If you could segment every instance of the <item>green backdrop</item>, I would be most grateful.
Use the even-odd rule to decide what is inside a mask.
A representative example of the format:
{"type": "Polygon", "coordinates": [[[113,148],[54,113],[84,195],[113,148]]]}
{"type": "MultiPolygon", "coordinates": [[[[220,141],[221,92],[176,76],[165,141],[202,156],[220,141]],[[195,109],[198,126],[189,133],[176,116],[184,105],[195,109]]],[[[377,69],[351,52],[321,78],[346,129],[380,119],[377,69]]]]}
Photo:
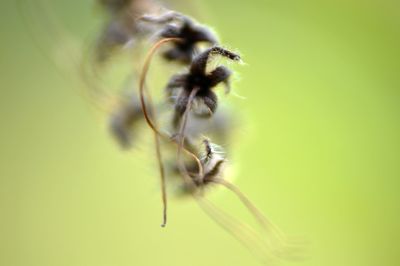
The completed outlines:
{"type": "MultiPolygon", "coordinates": [[[[234,159],[236,184],[286,233],[303,236],[310,241],[309,258],[297,265],[322,266],[395,266],[400,264],[399,244],[400,232],[399,184],[400,116],[400,7],[398,1],[382,0],[293,1],[289,0],[216,1],[206,0],[197,5],[200,22],[212,25],[227,46],[241,51],[246,65],[234,67],[241,76],[234,84],[235,91],[247,100],[231,96],[223,100],[241,113],[241,125],[235,132],[234,159]]],[[[106,117],[96,112],[77,93],[75,80],[52,60],[64,56],[57,45],[75,47],[73,43],[51,43],[53,30],[34,23],[24,23],[15,1],[3,0],[0,4],[0,122],[0,266],[81,266],[182,265],[260,265],[250,253],[206,216],[191,199],[170,201],[170,223],[164,230],[159,227],[161,215],[156,165],[152,159],[150,138],[133,153],[121,152],[110,137],[106,127],[106,117]]],[[[86,36],[94,31],[99,19],[90,1],[60,1],[51,1],[56,19],[83,44],[87,41],[86,36]]],[[[251,220],[235,198],[223,190],[215,189],[211,196],[214,201],[247,222],[251,220]]]]}

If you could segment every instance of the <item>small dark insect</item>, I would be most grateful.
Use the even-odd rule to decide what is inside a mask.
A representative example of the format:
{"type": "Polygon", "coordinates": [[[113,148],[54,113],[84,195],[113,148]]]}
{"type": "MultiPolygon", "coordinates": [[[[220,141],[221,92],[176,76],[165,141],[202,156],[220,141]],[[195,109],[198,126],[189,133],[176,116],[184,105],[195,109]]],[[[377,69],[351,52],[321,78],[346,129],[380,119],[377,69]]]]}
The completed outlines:
{"type": "Polygon", "coordinates": [[[194,103],[196,114],[203,116],[209,116],[213,114],[217,107],[217,95],[211,90],[221,82],[225,83],[227,88],[226,92],[229,92],[229,78],[232,73],[226,66],[219,66],[210,72],[208,74],[206,70],[209,59],[213,56],[218,55],[222,56],[234,61],[240,61],[240,56],[237,54],[223,48],[215,46],[198,55],[191,63],[188,73],[174,75],[166,86],[167,94],[171,95],[175,89],[179,89],[179,92],[175,101],[175,110],[174,125],[178,124],[187,107],[190,94],[195,90],[194,103]],[[207,111],[204,112],[204,106],[207,111]]]}
{"type": "Polygon", "coordinates": [[[157,34],[158,39],[169,38],[179,38],[180,41],[173,42],[173,46],[162,54],[164,58],[169,61],[177,61],[188,65],[192,60],[194,56],[199,50],[199,43],[207,43],[213,45],[218,43],[217,37],[207,27],[199,26],[191,19],[177,12],[168,12],[163,15],[157,16],[146,15],[141,18],[142,21],[160,24],[166,24],[165,27],[157,34]],[[178,24],[167,24],[177,20],[178,24]]]}

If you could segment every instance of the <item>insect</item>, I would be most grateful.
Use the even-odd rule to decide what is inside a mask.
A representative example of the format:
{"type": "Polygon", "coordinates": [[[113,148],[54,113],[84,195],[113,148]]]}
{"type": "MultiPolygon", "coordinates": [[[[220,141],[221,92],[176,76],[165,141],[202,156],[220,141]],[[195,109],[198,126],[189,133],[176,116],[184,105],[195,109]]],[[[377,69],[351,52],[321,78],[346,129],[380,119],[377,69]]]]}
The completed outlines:
{"type": "Polygon", "coordinates": [[[167,225],[167,186],[174,177],[181,193],[194,199],[205,213],[252,251],[262,258],[290,258],[296,256],[297,246],[266,218],[235,185],[223,177],[229,165],[229,155],[216,143],[234,130],[229,122],[232,116],[227,109],[220,108],[219,101],[215,88],[220,85],[224,85],[226,94],[230,93],[230,79],[235,72],[222,64],[210,69],[210,61],[216,57],[224,58],[238,63],[241,59],[239,54],[223,47],[218,42],[214,33],[204,26],[199,26],[193,19],[174,11],[166,11],[160,15],[151,1],[139,0],[130,1],[98,1],[106,12],[107,17],[92,49],[95,56],[86,62],[90,66],[100,64],[113,64],[111,59],[115,55],[114,51],[124,47],[133,52],[143,48],[128,44],[141,40],[147,41],[151,38],[155,43],[150,47],[145,47],[142,51],[147,52],[144,58],[140,55],[129,73],[134,81],[128,88],[129,93],[117,93],[113,90],[107,90],[103,80],[104,70],[93,67],[94,71],[87,72],[80,63],[76,65],[87,89],[89,99],[101,106],[107,106],[106,111],[109,116],[110,130],[118,144],[126,150],[134,146],[136,128],[141,124],[147,125],[153,133],[156,159],[159,168],[163,209],[162,227],[167,225]],[[262,234],[229,215],[206,198],[207,189],[212,186],[222,186],[234,193],[254,217],[260,226],[262,234]],[[165,84],[162,89],[166,96],[161,99],[152,95],[153,83],[148,81],[148,74],[153,58],[164,45],[170,45],[161,55],[168,68],[175,69],[180,66],[180,70],[171,75],[167,71],[158,73],[158,77],[165,77],[165,84]],[[165,113],[167,125],[158,122],[165,113]],[[165,155],[173,162],[167,167],[165,155]],[[148,25],[146,29],[142,30],[141,25],[148,25]],[[164,147],[169,148],[167,153],[164,147]]]}

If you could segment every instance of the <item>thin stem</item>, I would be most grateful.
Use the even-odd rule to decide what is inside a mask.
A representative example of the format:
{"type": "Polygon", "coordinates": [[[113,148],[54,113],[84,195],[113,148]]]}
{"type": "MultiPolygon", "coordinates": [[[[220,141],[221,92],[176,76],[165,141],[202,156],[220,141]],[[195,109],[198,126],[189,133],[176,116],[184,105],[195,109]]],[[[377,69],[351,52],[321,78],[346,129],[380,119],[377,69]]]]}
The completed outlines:
{"type": "Polygon", "coordinates": [[[163,222],[160,226],[165,227],[167,222],[167,194],[166,187],[165,170],[162,161],[162,156],[160,148],[160,142],[159,138],[157,134],[154,134],[155,138],[155,142],[157,158],[159,166],[159,168],[161,179],[162,200],[163,204],[163,222]]]}
{"type": "MultiPolygon", "coordinates": [[[[163,207],[163,221],[161,225],[163,227],[165,227],[167,222],[167,197],[166,184],[165,171],[162,158],[160,139],[157,133],[154,133],[155,146],[156,150],[156,155],[160,174],[161,182],[161,192],[163,207]]],[[[155,109],[153,104],[151,95],[148,95],[147,100],[149,103],[150,113],[153,114],[153,119],[155,124],[157,123],[155,115],[155,109]]]]}
{"type": "MultiPolygon", "coordinates": [[[[147,74],[150,64],[152,58],[155,53],[159,47],[165,43],[173,41],[181,41],[181,38],[165,38],[156,43],[151,49],[148,53],[142,71],[140,78],[140,82],[139,86],[141,106],[146,121],[149,127],[161,137],[168,141],[172,141],[172,142],[177,145],[179,144],[168,136],[159,131],[157,127],[153,123],[149,115],[144,98],[144,85],[147,74]]],[[[199,173],[202,173],[203,169],[202,165],[200,161],[196,155],[185,148],[182,148],[184,152],[195,160],[199,168],[199,173]]]]}
{"type": "MultiPolygon", "coordinates": [[[[181,173],[184,177],[187,184],[187,185],[191,185],[191,181],[186,179],[189,178],[190,180],[190,177],[183,161],[181,157],[181,152],[184,146],[185,138],[185,132],[187,124],[189,114],[192,107],[193,101],[199,89],[200,88],[196,87],[191,92],[189,96],[185,111],[183,115],[179,132],[178,136],[179,142],[177,153],[178,166],[181,173]]],[[[204,176],[202,171],[199,173],[200,177],[204,176]]]]}
{"type": "MultiPolygon", "coordinates": [[[[149,125],[153,130],[154,134],[156,153],[160,174],[161,182],[161,186],[163,209],[163,222],[160,226],[165,227],[167,222],[167,196],[166,185],[165,170],[163,164],[159,136],[156,130],[154,130],[156,127],[156,121],[152,122],[151,121],[147,113],[147,109],[145,108],[144,93],[143,93],[146,74],[147,74],[150,63],[151,57],[154,53],[158,46],[155,46],[150,52],[147,58],[143,67],[143,71],[140,79],[140,83],[139,87],[140,91],[140,98],[143,111],[146,120],[149,125]]],[[[155,117],[153,105],[154,104],[150,104],[150,111],[153,115],[155,117]]]]}
{"type": "MultiPolygon", "coordinates": [[[[160,146],[159,137],[163,137],[170,141],[172,139],[160,132],[157,127],[155,123],[151,119],[148,112],[145,101],[144,96],[145,82],[148,71],[150,66],[151,60],[153,56],[160,46],[161,46],[165,43],[173,41],[182,41],[178,38],[167,38],[159,41],[155,44],[147,54],[140,78],[139,85],[140,100],[143,113],[146,121],[148,125],[154,133],[155,142],[157,157],[159,164],[160,173],[161,179],[162,195],[164,215],[163,222],[162,226],[165,226],[166,222],[167,213],[167,203],[166,186],[165,173],[164,168],[162,162],[160,146]]],[[[195,159],[200,169],[203,169],[200,161],[196,155],[185,149],[185,152],[195,159]]]]}

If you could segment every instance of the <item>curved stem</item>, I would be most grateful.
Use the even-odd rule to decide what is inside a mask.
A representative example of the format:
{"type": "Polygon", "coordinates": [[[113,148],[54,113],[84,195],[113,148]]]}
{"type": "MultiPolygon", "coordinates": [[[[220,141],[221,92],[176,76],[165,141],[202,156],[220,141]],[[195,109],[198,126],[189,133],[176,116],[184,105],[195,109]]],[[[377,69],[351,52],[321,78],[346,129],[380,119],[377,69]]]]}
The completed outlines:
{"type": "MultiPolygon", "coordinates": [[[[165,227],[167,222],[167,197],[165,171],[164,166],[162,161],[162,157],[160,143],[159,136],[155,130],[156,126],[150,119],[147,113],[145,106],[144,96],[143,94],[145,79],[150,63],[151,57],[155,50],[154,47],[150,52],[148,57],[143,68],[143,71],[140,80],[140,86],[139,84],[140,92],[140,98],[143,111],[146,120],[148,124],[153,128],[155,144],[157,160],[159,168],[161,181],[161,189],[163,208],[163,221],[161,225],[163,227],[165,227]]],[[[153,104],[150,104],[150,112],[154,114],[153,104]]]]}
{"type": "MultiPolygon", "coordinates": [[[[178,145],[179,144],[168,136],[159,131],[158,129],[153,123],[149,115],[144,98],[144,85],[147,74],[150,64],[152,58],[155,53],[159,47],[165,43],[173,41],[182,41],[178,38],[165,38],[156,43],[151,49],[146,58],[142,71],[140,78],[139,90],[140,94],[140,100],[143,113],[146,121],[149,127],[156,133],[161,137],[178,145]]],[[[199,171],[203,169],[200,161],[196,155],[183,147],[184,152],[195,160],[200,170],[199,171]]]]}
{"type": "MultiPolygon", "coordinates": [[[[160,173],[161,177],[162,197],[163,203],[163,222],[162,226],[165,226],[166,222],[167,212],[167,205],[166,184],[164,168],[162,162],[161,154],[159,136],[171,141],[171,138],[163,134],[159,131],[156,125],[151,119],[148,112],[145,101],[144,96],[145,82],[148,71],[150,66],[151,60],[153,56],[160,46],[168,42],[175,41],[182,41],[178,38],[167,38],[159,41],[155,44],[147,54],[140,78],[139,83],[139,88],[140,100],[143,113],[146,121],[148,125],[154,133],[155,142],[157,157],[159,164],[160,173]]],[[[203,169],[200,161],[196,155],[185,149],[184,151],[192,157],[197,162],[199,169],[203,169]]],[[[177,143],[174,141],[175,145],[177,143]]]]}

